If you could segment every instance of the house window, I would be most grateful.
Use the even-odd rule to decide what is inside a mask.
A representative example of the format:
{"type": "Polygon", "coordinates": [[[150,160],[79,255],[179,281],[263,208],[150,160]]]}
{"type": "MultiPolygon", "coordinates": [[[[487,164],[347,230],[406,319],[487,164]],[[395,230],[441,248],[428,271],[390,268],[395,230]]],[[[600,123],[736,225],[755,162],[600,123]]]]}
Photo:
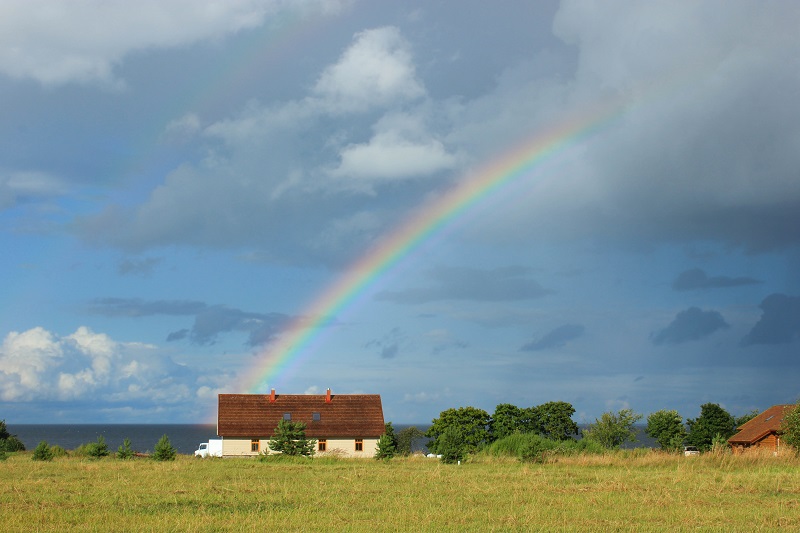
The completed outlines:
{"type": "Polygon", "coordinates": [[[355,451],[359,452],[362,451],[363,451],[363,439],[355,439],[355,451]]]}
{"type": "Polygon", "coordinates": [[[326,439],[319,439],[318,442],[318,451],[321,452],[325,452],[327,443],[326,439]]]}
{"type": "Polygon", "coordinates": [[[312,420],[315,421],[320,421],[321,417],[319,412],[313,412],[312,415],[312,420]]]}
{"type": "Polygon", "coordinates": [[[251,439],[251,452],[259,452],[260,450],[260,439],[251,439]]]}
{"type": "Polygon", "coordinates": [[[283,416],[283,420],[290,421],[291,421],[291,413],[284,413],[283,416]]]}

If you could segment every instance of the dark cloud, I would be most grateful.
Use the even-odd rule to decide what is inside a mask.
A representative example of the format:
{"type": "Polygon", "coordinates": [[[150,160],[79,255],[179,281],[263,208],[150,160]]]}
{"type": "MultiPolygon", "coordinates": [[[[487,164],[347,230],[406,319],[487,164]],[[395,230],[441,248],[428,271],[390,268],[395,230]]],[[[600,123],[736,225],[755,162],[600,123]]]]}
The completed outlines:
{"type": "Polygon", "coordinates": [[[786,344],[800,338],[800,298],[776,293],[766,297],[759,306],[763,311],[760,319],[751,330],[741,341],[741,346],[747,346],[759,344],[786,344]]]}
{"type": "Polygon", "coordinates": [[[565,324],[550,331],[538,340],[530,342],[522,347],[520,351],[539,351],[554,348],[562,347],[568,342],[582,336],[585,330],[584,326],[575,324],[565,324]]]}
{"type": "Polygon", "coordinates": [[[269,342],[290,320],[290,316],[279,313],[262,313],[248,312],[220,305],[210,306],[202,302],[177,300],[169,301],[146,301],[139,299],[105,298],[92,301],[89,307],[91,313],[112,317],[138,317],[158,315],[194,316],[195,320],[191,329],[183,329],[169,333],[166,340],[173,341],[189,338],[192,343],[202,345],[213,344],[219,334],[233,332],[243,332],[248,334],[248,346],[257,346],[269,342]]]}
{"type": "Polygon", "coordinates": [[[93,314],[112,317],[136,317],[158,315],[172,315],[176,316],[195,315],[207,307],[205,303],[191,300],[169,300],[147,301],[135,298],[104,298],[93,300],[89,306],[89,311],[93,314]]]}
{"type": "Polygon", "coordinates": [[[414,304],[444,300],[512,301],[538,298],[553,292],[543,288],[535,281],[527,277],[528,269],[524,267],[511,266],[485,270],[466,267],[443,267],[429,271],[429,276],[435,284],[431,287],[406,289],[402,291],[385,291],[378,294],[376,299],[405,304],[414,304]]]}
{"type": "Polygon", "coordinates": [[[720,313],[716,311],[704,311],[696,307],[692,307],[678,313],[675,318],[667,327],[652,335],[651,340],[655,345],[672,344],[677,344],[689,341],[702,339],[721,329],[725,329],[729,327],[720,313]]]}
{"type": "Polygon", "coordinates": [[[149,257],[140,260],[128,259],[121,260],[118,266],[118,272],[122,275],[136,275],[145,277],[150,275],[155,267],[162,261],[162,259],[149,257]]]}
{"type": "Polygon", "coordinates": [[[380,357],[384,359],[391,359],[396,357],[399,353],[401,345],[405,340],[406,336],[399,327],[395,327],[385,334],[382,338],[369,341],[365,344],[365,347],[370,348],[378,348],[380,357]]]}
{"type": "Polygon", "coordinates": [[[709,277],[702,269],[694,268],[683,272],[674,280],[672,285],[673,289],[679,291],[700,289],[736,287],[740,286],[758,284],[762,281],[747,277],[741,277],[733,278],[725,276],[717,276],[709,277]]]}
{"type": "Polygon", "coordinates": [[[182,340],[189,336],[190,330],[188,329],[183,329],[171,333],[166,337],[167,342],[182,340]]]}
{"type": "Polygon", "coordinates": [[[286,324],[289,318],[285,315],[277,313],[264,314],[260,313],[247,312],[224,306],[211,306],[196,315],[194,324],[190,333],[190,340],[196,344],[213,344],[218,334],[235,331],[249,333],[248,345],[255,346],[269,342],[286,324]]]}

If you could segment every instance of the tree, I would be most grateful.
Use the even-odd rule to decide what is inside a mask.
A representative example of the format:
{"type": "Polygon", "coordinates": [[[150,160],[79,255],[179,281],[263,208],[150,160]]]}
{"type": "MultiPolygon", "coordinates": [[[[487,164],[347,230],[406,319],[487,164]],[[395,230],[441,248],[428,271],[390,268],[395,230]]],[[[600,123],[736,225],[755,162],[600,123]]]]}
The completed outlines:
{"type": "Polygon", "coordinates": [[[576,411],[570,403],[561,401],[555,402],[549,402],[533,408],[534,415],[539,432],[545,437],[552,440],[569,440],[580,433],[577,424],[571,418],[576,411]]]}
{"type": "Polygon", "coordinates": [[[415,426],[411,426],[403,429],[397,434],[396,442],[397,440],[396,451],[398,455],[409,456],[413,451],[413,444],[414,440],[424,437],[426,435],[415,426]]]}
{"type": "Polygon", "coordinates": [[[6,426],[5,420],[0,420],[0,452],[9,452],[24,451],[26,446],[19,440],[17,436],[9,433],[6,426]]]}
{"type": "Polygon", "coordinates": [[[439,447],[443,441],[439,439],[450,428],[454,429],[463,440],[464,451],[468,453],[475,451],[489,439],[488,429],[490,418],[489,414],[484,410],[472,407],[463,407],[456,409],[452,408],[440,413],[439,418],[433,419],[432,425],[426,433],[427,437],[434,439],[428,443],[428,448],[431,452],[440,454],[439,447]]]}
{"type": "Polygon", "coordinates": [[[782,441],[786,444],[793,447],[796,452],[800,453],[800,399],[792,410],[785,415],[781,425],[782,441]]]}
{"type": "Polygon", "coordinates": [[[50,448],[46,441],[41,441],[34,450],[33,454],[32,459],[36,461],[51,461],[53,458],[53,453],[50,448]]]}
{"type": "Polygon", "coordinates": [[[661,410],[650,414],[647,419],[647,426],[645,430],[646,434],[657,441],[662,450],[676,451],[681,448],[686,437],[686,430],[683,423],[683,419],[676,410],[661,410]]]}
{"type": "Polygon", "coordinates": [[[153,457],[155,460],[162,461],[175,460],[177,452],[171,443],[167,435],[165,433],[156,444],[154,450],[153,457]]]}
{"type": "Polygon", "coordinates": [[[394,439],[390,436],[385,433],[379,437],[377,445],[377,449],[374,458],[377,459],[391,459],[395,454],[396,449],[394,443],[394,439]]]}
{"type": "Polygon", "coordinates": [[[134,451],[131,446],[131,442],[129,438],[125,438],[122,445],[120,445],[115,456],[119,459],[131,459],[134,455],[134,451]]]}
{"type": "Polygon", "coordinates": [[[686,440],[688,444],[696,447],[702,451],[708,451],[711,447],[715,437],[718,435],[723,439],[727,439],[735,433],[735,419],[723,408],[717,404],[711,403],[706,403],[701,406],[701,411],[700,416],[696,419],[687,419],[687,423],[689,430],[686,440]]]}
{"type": "Polygon", "coordinates": [[[630,409],[621,409],[618,413],[608,412],[602,413],[600,420],[596,419],[584,433],[585,437],[598,443],[607,448],[618,448],[627,441],[634,442],[636,439],[636,432],[633,427],[635,423],[641,419],[643,415],[636,413],[630,409]]]}
{"type": "Polygon", "coordinates": [[[96,458],[104,457],[109,455],[109,450],[104,438],[102,435],[99,435],[96,442],[88,444],[86,447],[86,452],[88,456],[96,458]]]}
{"type": "Polygon", "coordinates": [[[269,442],[269,449],[276,452],[291,456],[313,456],[315,452],[316,439],[307,439],[305,435],[306,424],[302,422],[294,422],[290,420],[280,420],[273,437],[269,442]]]}
{"type": "Polygon", "coordinates": [[[490,420],[490,428],[491,438],[493,441],[506,437],[515,433],[530,433],[539,431],[535,408],[520,408],[511,404],[505,403],[497,405],[495,411],[490,420]]]}
{"type": "Polygon", "coordinates": [[[441,457],[441,462],[451,464],[461,461],[464,457],[467,446],[464,441],[464,436],[460,429],[456,426],[449,426],[444,431],[437,439],[438,443],[437,448],[437,452],[441,457]]]}
{"type": "Polygon", "coordinates": [[[396,438],[394,432],[393,426],[391,422],[387,422],[385,425],[385,432],[379,439],[375,456],[376,459],[389,459],[395,456],[396,450],[396,438]]]}

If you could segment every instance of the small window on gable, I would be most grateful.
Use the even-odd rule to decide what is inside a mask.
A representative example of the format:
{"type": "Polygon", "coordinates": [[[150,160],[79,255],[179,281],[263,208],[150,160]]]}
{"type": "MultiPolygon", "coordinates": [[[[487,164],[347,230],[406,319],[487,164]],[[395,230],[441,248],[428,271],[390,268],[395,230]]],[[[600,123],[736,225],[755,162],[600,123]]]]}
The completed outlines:
{"type": "Polygon", "coordinates": [[[320,421],[321,417],[319,412],[313,412],[312,415],[312,420],[315,421],[320,421]]]}
{"type": "Polygon", "coordinates": [[[360,452],[358,451],[363,451],[363,439],[355,439],[355,451],[360,452]]]}
{"type": "Polygon", "coordinates": [[[283,420],[289,421],[292,419],[291,414],[292,413],[284,413],[283,416],[283,420]]]}
{"type": "Polygon", "coordinates": [[[251,452],[259,452],[260,450],[260,439],[251,439],[251,452]]]}

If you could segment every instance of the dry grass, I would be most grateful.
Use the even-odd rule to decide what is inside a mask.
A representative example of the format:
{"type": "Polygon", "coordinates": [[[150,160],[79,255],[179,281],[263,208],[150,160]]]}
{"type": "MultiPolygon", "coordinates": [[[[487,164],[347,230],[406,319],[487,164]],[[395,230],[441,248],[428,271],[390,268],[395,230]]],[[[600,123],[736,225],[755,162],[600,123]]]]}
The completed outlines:
{"type": "Polygon", "coordinates": [[[32,462],[29,454],[18,454],[0,464],[0,522],[4,531],[209,531],[281,529],[285,530],[378,531],[416,530],[433,531],[479,531],[692,530],[800,529],[800,461],[790,457],[712,455],[690,458],[659,453],[623,452],[605,455],[561,458],[544,465],[522,464],[514,460],[484,459],[450,467],[429,459],[413,458],[388,461],[320,459],[263,463],[249,459],[197,460],[183,455],[170,464],[144,459],[131,461],[64,458],[48,463],[32,462]]]}

